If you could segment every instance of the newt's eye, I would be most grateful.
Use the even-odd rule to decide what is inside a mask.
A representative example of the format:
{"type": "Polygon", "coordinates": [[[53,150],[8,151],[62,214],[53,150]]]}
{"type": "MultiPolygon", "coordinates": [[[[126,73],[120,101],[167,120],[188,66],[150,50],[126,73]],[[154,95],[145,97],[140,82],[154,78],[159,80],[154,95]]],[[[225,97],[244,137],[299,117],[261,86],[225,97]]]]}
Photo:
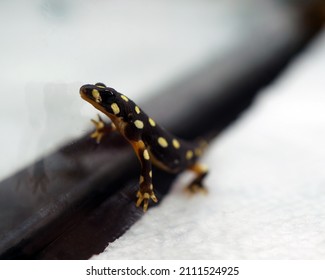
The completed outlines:
{"type": "Polygon", "coordinates": [[[108,88],[106,88],[101,91],[104,92],[106,94],[113,96],[114,95],[112,91],[108,88]]]}
{"type": "Polygon", "coordinates": [[[134,115],[130,113],[127,115],[127,120],[128,122],[132,122],[134,119],[134,115]]]}

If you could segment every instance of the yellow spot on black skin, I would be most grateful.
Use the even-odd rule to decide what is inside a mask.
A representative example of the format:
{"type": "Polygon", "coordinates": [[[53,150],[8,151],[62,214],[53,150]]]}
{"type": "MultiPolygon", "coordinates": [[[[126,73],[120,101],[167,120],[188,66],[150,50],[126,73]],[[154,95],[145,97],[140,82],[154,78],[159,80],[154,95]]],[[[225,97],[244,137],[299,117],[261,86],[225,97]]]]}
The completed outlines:
{"type": "Polygon", "coordinates": [[[136,120],[135,122],[134,120],[134,124],[138,129],[142,129],[144,127],[144,123],[142,121],[138,120],[136,120]]]}
{"type": "Polygon", "coordinates": [[[152,171],[149,172],[149,177],[152,178],[152,171]]]}
{"type": "Polygon", "coordinates": [[[101,85],[95,85],[100,88],[105,88],[105,86],[101,85]]]}
{"type": "Polygon", "coordinates": [[[126,96],[122,95],[121,94],[121,98],[125,101],[128,102],[129,100],[126,96]]]}
{"type": "Polygon", "coordinates": [[[180,148],[180,144],[178,140],[177,139],[173,139],[172,143],[175,149],[179,149],[180,148]]]}
{"type": "Polygon", "coordinates": [[[137,106],[135,106],[135,110],[137,114],[141,114],[139,113],[141,112],[139,107],[137,106]]]}
{"type": "Polygon", "coordinates": [[[97,103],[101,103],[102,101],[102,99],[98,90],[97,89],[93,89],[92,91],[92,95],[97,103]]]}
{"type": "Polygon", "coordinates": [[[144,177],[142,176],[140,176],[140,179],[139,184],[142,184],[144,181],[144,177]]]}
{"type": "Polygon", "coordinates": [[[158,138],[158,143],[161,147],[165,148],[168,147],[168,143],[165,138],[161,137],[158,138]]]}
{"type": "Polygon", "coordinates": [[[149,154],[147,149],[146,148],[143,152],[143,156],[145,160],[149,160],[150,158],[149,154]]]}
{"type": "Polygon", "coordinates": [[[154,120],[150,118],[148,119],[151,126],[154,127],[156,126],[156,124],[154,120]]]}
{"type": "Polygon", "coordinates": [[[189,160],[193,157],[193,152],[190,150],[188,150],[186,154],[186,159],[189,160]]]}
{"type": "Polygon", "coordinates": [[[118,105],[116,103],[112,103],[111,105],[111,109],[112,109],[114,114],[116,115],[120,113],[120,109],[118,105]]]}

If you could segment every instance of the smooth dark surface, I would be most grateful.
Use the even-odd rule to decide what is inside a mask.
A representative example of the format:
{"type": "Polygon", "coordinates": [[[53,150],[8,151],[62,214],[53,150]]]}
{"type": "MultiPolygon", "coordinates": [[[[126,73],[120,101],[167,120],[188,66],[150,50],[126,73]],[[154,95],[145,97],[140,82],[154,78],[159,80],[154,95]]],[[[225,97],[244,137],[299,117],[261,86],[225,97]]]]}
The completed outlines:
{"type": "MultiPolygon", "coordinates": [[[[104,138],[104,142],[97,146],[87,135],[48,156],[0,183],[0,250],[1,258],[12,259],[85,259],[104,250],[107,244],[123,234],[131,225],[143,215],[142,210],[135,207],[135,195],[137,188],[139,166],[131,147],[117,134],[104,138]]],[[[243,38],[242,44],[237,46],[230,54],[212,60],[204,68],[193,71],[192,75],[159,92],[154,99],[145,104],[139,104],[146,112],[176,134],[187,139],[202,137],[212,138],[237,117],[242,110],[247,107],[259,89],[270,82],[286,64],[308,41],[317,29],[309,29],[304,20],[304,10],[299,6],[289,6],[287,17],[283,22],[283,27],[275,30],[265,25],[256,32],[257,39],[243,38]]],[[[155,169],[154,184],[156,188],[157,196],[160,201],[167,192],[175,176],[167,174],[155,169]]],[[[271,11],[256,11],[269,15],[271,11]]]]}

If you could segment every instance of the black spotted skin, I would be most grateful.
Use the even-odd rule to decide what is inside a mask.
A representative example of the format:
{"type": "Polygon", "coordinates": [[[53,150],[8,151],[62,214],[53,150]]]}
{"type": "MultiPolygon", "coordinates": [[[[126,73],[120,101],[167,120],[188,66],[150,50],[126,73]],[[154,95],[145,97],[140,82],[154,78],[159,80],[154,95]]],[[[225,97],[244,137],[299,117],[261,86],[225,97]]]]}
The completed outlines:
{"type": "Polygon", "coordinates": [[[147,210],[150,199],[157,202],[152,183],[152,164],[168,172],[174,173],[178,173],[188,169],[193,171],[198,175],[188,188],[192,191],[203,190],[202,181],[207,173],[207,169],[201,165],[197,163],[197,159],[202,153],[202,143],[184,141],[173,135],[160,126],[129,98],[112,88],[108,87],[101,83],[98,83],[93,85],[89,84],[85,85],[80,88],[80,96],[111,119],[112,123],[106,124],[100,118],[98,122],[93,120],[97,130],[91,135],[99,143],[104,134],[116,130],[120,132],[131,144],[138,158],[141,165],[140,185],[137,195],[138,199],[136,205],[139,206],[143,203],[143,211],[147,210]]]}

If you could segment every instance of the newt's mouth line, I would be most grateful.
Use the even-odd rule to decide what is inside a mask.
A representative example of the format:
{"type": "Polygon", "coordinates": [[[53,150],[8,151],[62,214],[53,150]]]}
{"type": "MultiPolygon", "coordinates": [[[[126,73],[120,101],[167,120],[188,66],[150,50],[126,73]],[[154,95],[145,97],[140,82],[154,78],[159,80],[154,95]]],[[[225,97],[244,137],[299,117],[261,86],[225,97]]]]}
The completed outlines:
{"type": "Polygon", "coordinates": [[[106,111],[105,108],[94,100],[88,97],[84,92],[80,91],[80,94],[82,98],[83,99],[92,105],[97,109],[110,118],[114,118],[115,116],[111,114],[112,113],[106,111]]]}

